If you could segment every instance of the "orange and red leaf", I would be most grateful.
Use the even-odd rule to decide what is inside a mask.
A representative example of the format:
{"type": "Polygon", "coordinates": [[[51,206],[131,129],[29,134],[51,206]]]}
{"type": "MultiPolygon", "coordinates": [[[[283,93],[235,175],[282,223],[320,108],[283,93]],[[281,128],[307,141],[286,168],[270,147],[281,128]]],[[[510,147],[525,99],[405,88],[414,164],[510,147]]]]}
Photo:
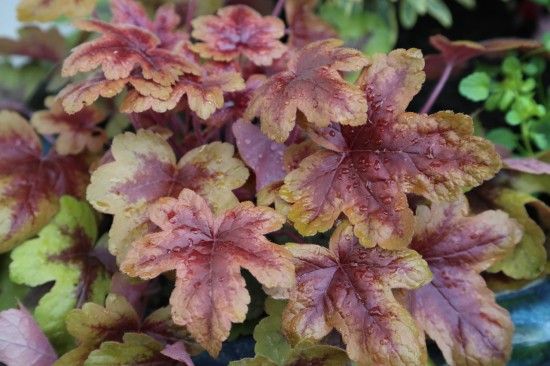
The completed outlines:
{"type": "Polygon", "coordinates": [[[338,72],[359,70],[368,64],[367,60],[363,57],[360,51],[341,47],[342,42],[334,39],[329,39],[308,44],[291,57],[286,70],[272,76],[261,86],[256,90],[243,117],[249,120],[258,115],[261,122],[262,132],[272,139],[278,142],[284,142],[288,137],[295,124],[298,112],[303,113],[309,123],[321,127],[327,127],[331,121],[349,125],[360,125],[366,122],[367,102],[364,95],[358,87],[347,83],[338,72]]]}
{"type": "Polygon", "coordinates": [[[290,339],[311,338],[320,340],[334,328],[342,335],[349,357],[360,365],[420,365],[426,362],[426,351],[423,337],[410,314],[393,296],[392,289],[415,289],[430,281],[431,276],[426,262],[414,250],[406,249],[389,251],[378,247],[372,248],[363,248],[354,235],[352,226],[348,223],[344,223],[337,227],[330,240],[330,248],[309,244],[291,244],[286,246],[293,255],[296,269],[296,286],[291,294],[289,302],[283,314],[283,327],[290,339]]]}
{"type": "Polygon", "coordinates": [[[224,340],[228,337],[232,322],[244,322],[250,298],[240,271],[241,267],[251,272],[254,277],[268,289],[291,288],[295,279],[290,254],[282,247],[268,241],[264,235],[280,228],[285,219],[268,207],[256,207],[250,202],[240,203],[218,216],[214,215],[204,199],[189,189],[183,189],[178,198],[161,198],[150,210],[150,218],[160,229],[133,243],[121,267],[128,275],[149,279],[171,270],[176,270],[176,284],[171,297],[173,319],[178,324],[185,325],[198,342],[212,354],[217,355],[224,340]]]}
{"type": "Polygon", "coordinates": [[[431,208],[422,205],[417,209],[415,235],[410,247],[419,252],[427,262],[433,274],[432,282],[421,288],[408,293],[408,305],[419,326],[436,342],[449,364],[458,366],[476,364],[484,365],[495,364],[505,364],[510,357],[513,326],[509,313],[496,303],[494,295],[479,273],[487,269],[510,251],[521,238],[521,230],[517,222],[501,211],[486,211],[474,216],[468,216],[467,200],[463,196],[456,201],[442,204],[433,204],[431,208]]]}
{"type": "Polygon", "coordinates": [[[244,5],[226,6],[219,10],[217,15],[208,15],[199,17],[193,20],[192,24],[193,28],[192,36],[202,42],[191,45],[191,49],[205,58],[211,58],[217,61],[231,61],[242,55],[257,65],[267,66],[272,64],[273,60],[282,56],[286,49],[285,45],[278,40],[284,35],[284,23],[278,18],[271,16],[262,16],[252,8],[244,5]]]}
{"type": "Polygon", "coordinates": [[[466,188],[475,186],[492,177],[500,169],[500,159],[491,143],[473,135],[472,119],[468,116],[447,111],[428,115],[405,112],[406,106],[419,89],[424,79],[422,55],[416,50],[396,50],[385,56],[376,56],[371,66],[364,71],[358,81],[369,102],[369,123],[358,127],[334,125],[324,129],[313,130],[310,137],[324,148],[302,160],[298,168],[287,175],[281,193],[283,198],[293,204],[287,215],[301,234],[310,235],[330,229],[342,211],[355,226],[355,233],[364,246],[378,245],[390,249],[407,246],[413,233],[413,215],[408,206],[406,193],[414,193],[432,200],[451,200],[466,188]]]}

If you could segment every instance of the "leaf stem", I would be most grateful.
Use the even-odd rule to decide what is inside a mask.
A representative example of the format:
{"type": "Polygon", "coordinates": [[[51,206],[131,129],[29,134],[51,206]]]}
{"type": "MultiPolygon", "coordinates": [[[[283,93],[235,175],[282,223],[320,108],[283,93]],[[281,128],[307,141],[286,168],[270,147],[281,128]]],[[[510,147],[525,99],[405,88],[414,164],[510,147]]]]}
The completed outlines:
{"type": "Polygon", "coordinates": [[[436,85],[433,89],[428,99],[420,111],[420,113],[429,113],[435,102],[439,96],[449,77],[454,67],[454,63],[447,63],[436,85]]]}
{"type": "Polygon", "coordinates": [[[526,122],[521,124],[521,134],[523,143],[525,147],[526,151],[530,156],[534,155],[534,153],[530,138],[530,125],[529,121],[526,122]]]}
{"type": "Polygon", "coordinates": [[[284,6],[285,0],[277,0],[277,2],[272,12],[272,16],[279,17],[282,11],[284,6]]]}

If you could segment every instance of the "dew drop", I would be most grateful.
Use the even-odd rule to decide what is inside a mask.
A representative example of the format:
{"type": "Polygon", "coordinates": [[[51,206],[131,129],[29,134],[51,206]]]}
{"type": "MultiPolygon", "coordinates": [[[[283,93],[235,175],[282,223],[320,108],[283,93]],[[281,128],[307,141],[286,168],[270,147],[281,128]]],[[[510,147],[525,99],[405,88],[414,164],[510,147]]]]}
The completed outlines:
{"type": "Polygon", "coordinates": [[[334,130],[330,130],[329,133],[330,136],[333,137],[337,134],[336,133],[334,130]]]}
{"type": "Polygon", "coordinates": [[[244,140],[245,144],[249,145],[250,143],[251,145],[251,139],[246,139],[244,140]]]}

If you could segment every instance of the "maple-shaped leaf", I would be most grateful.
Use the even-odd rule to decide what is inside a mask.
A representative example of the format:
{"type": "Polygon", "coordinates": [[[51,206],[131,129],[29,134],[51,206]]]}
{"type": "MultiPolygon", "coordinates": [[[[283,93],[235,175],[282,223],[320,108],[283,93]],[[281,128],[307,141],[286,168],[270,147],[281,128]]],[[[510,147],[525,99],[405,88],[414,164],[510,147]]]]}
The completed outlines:
{"type": "MultiPolygon", "coordinates": [[[[136,311],[123,296],[109,294],[105,301],[105,306],[93,303],[85,303],[81,309],[74,309],[66,316],[67,328],[70,334],[76,338],[78,346],[69,352],[65,353],[54,366],[70,366],[88,364],[87,360],[95,350],[100,350],[93,359],[97,361],[97,354],[107,356],[105,352],[101,352],[102,343],[107,342],[107,350],[125,346],[112,343],[124,341],[126,334],[134,334],[129,337],[134,339],[136,333],[141,333],[140,337],[152,337],[163,346],[170,343],[180,341],[185,343],[189,342],[188,334],[184,328],[175,326],[171,320],[169,308],[159,308],[142,321],[136,311]]],[[[155,343],[155,353],[159,353],[164,349],[155,343]]],[[[189,344],[193,349],[193,343],[189,344]]],[[[160,354],[155,356],[161,358],[160,354]]],[[[148,339],[147,343],[152,343],[148,339]]]]}
{"type": "Polygon", "coordinates": [[[314,244],[290,244],[286,246],[293,255],[296,268],[296,286],[292,292],[287,306],[283,314],[283,327],[290,339],[321,339],[334,328],[342,335],[349,357],[361,365],[420,365],[425,363],[427,357],[424,341],[411,316],[392,294],[393,289],[415,289],[430,281],[431,275],[427,264],[418,253],[410,249],[386,250],[379,247],[371,248],[363,248],[353,234],[353,228],[347,221],[337,227],[330,240],[329,249],[314,244]]]}
{"type": "Polygon", "coordinates": [[[256,116],[260,118],[262,131],[273,140],[283,143],[288,137],[290,132],[294,127],[298,111],[304,114],[308,122],[321,127],[327,126],[331,121],[351,125],[360,125],[366,122],[367,103],[363,92],[356,86],[348,84],[341,76],[339,72],[359,70],[369,63],[363,56],[360,51],[341,47],[342,41],[331,39],[310,43],[292,55],[288,65],[288,69],[272,76],[260,87],[256,90],[245,113],[244,118],[249,120],[256,116]]]}
{"type": "Polygon", "coordinates": [[[190,48],[205,58],[211,58],[217,61],[231,61],[242,55],[257,65],[271,65],[274,59],[281,57],[287,48],[279,39],[284,36],[285,24],[279,19],[272,16],[263,16],[250,7],[243,5],[236,5],[222,8],[218,10],[217,15],[209,15],[198,17],[192,21],[192,37],[202,42],[193,44],[190,48]]]}
{"type": "Polygon", "coordinates": [[[0,362],[8,366],[26,365],[39,366],[51,366],[57,358],[55,351],[42,331],[29,312],[24,308],[19,309],[11,309],[0,312],[0,362]]]}
{"type": "Polygon", "coordinates": [[[315,9],[318,4],[318,0],[287,0],[285,3],[285,14],[289,28],[289,38],[288,43],[293,47],[298,48],[302,47],[311,42],[337,37],[337,32],[330,24],[315,14],[315,9]]]}
{"type": "Polygon", "coordinates": [[[60,208],[59,212],[50,223],[41,230],[38,237],[24,243],[11,252],[10,277],[15,283],[24,284],[35,287],[52,281],[56,281],[50,291],[41,298],[34,312],[35,317],[42,328],[55,344],[59,345],[67,338],[64,321],[66,314],[72,309],[87,301],[102,302],[109,288],[109,278],[105,269],[100,261],[94,254],[94,250],[97,237],[97,226],[94,213],[89,205],[69,196],[63,196],[60,200],[60,208]]]}
{"type": "Polygon", "coordinates": [[[523,229],[523,236],[519,242],[510,253],[489,268],[489,272],[496,272],[501,271],[508,276],[517,279],[532,279],[536,278],[544,271],[547,260],[547,254],[545,246],[546,237],[544,232],[537,222],[531,218],[527,209],[526,205],[534,204],[540,201],[535,197],[530,194],[506,188],[489,190],[481,190],[479,193],[485,201],[492,207],[503,210],[507,213],[521,225],[523,229]]]}
{"type": "Polygon", "coordinates": [[[1,37],[0,40],[0,54],[5,55],[15,55],[26,56],[38,60],[45,60],[53,62],[59,62],[65,55],[65,43],[64,39],[56,28],[51,28],[47,30],[43,30],[36,26],[26,26],[19,29],[19,37],[17,40],[1,37]]]}
{"type": "Polygon", "coordinates": [[[472,59],[484,55],[496,54],[512,50],[519,49],[529,50],[542,47],[539,41],[529,39],[511,38],[491,39],[479,42],[464,40],[460,40],[452,41],[441,34],[430,37],[430,44],[439,51],[439,54],[426,55],[426,72],[430,78],[438,77],[443,71],[446,65],[450,65],[454,68],[459,68],[463,66],[472,59]]]}
{"type": "Polygon", "coordinates": [[[100,76],[90,78],[81,82],[69,84],[59,92],[57,98],[61,100],[64,108],[66,112],[71,114],[76,113],[83,108],[92,105],[99,97],[112,98],[123,91],[128,81],[128,79],[108,80],[100,76]]]}
{"type": "MultiPolygon", "coordinates": [[[[121,342],[111,341],[104,341],[99,348],[91,352],[86,361],[84,366],[111,366],[134,365],[151,365],[174,366],[183,364],[167,356],[162,353],[164,347],[161,342],[148,335],[140,333],[125,333],[121,342]]],[[[193,366],[193,363],[188,355],[188,361],[183,363],[187,366],[193,366]]]]}
{"type": "Polygon", "coordinates": [[[386,54],[373,57],[372,63],[361,75],[358,82],[365,93],[369,104],[368,123],[359,127],[342,126],[335,124],[327,128],[310,133],[313,140],[324,148],[302,160],[298,168],[288,174],[280,191],[282,198],[293,204],[287,216],[302,235],[310,235],[330,229],[342,211],[355,226],[355,233],[364,247],[378,245],[389,249],[406,246],[412,237],[413,215],[408,206],[406,192],[421,195],[431,200],[451,200],[466,188],[475,186],[494,175],[500,169],[500,159],[492,144],[486,140],[473,136],[473,123],[469,116],[445,111],[430,115],[405,112],[408,103],[419,90],[424,80],[423,59],[419,50],[400,50],[386,54]]]}
{"type": "Polygon", "coordinates": [[[72,114],[79,112],[81,109],[94,103],[100,97],[111,98],[122,92],[127,85],[131,86],[133,90],[137,91],[142,95],[165,99],[169,97],[172,90],[171,86],[164,86],[137,76],[131,76],[123,79],[111,80],[106,79],[102,76],[94,76],[90,78],[76,83],[69,84],[59,92],[57,98],[61,100],[64,108],[67,113],[72,114]]]}
{"type": "Polygon", "coordinates": [[[451,203],[432,204],[431,208],[421,206],[417,207],[415,235],[409,248],[418,251],[427,262],[433,274],[432,282],[419,289],[409,292],[407,302],[411,312],[421,328],[435,341],[450,365],[504,365],[510,356],[513,324],[507,311],[496,304],[492,291],[488,289],[480,273],[508,253],[521,238],[521,230],[517,223],[502,211],[486,211],[475,216],[468,216],[468,205],[464,196],[451,203]]]}
{"type": "Polygon", "coordinates": [[[0,111],[0,222],[0,252],[6,252],[28,238],[34,236],[56,213],[59,205],[58,200],[61,195],[66,194],[81,197],[88,180],[88,167],[82,156],[60,156],[51,150],[46,156],[42,156],[42,149],[39,138],[29,123],[16,113],[5,111],[0,111]]]}
{"type": "Polygon", "coordinates": [[[168,50],[160,48],[160,40],[151,31],[127,24],[113,25],[95,20],[77,22],[78,29],[86,31],[103,33],[99,38],[85,43],[73,49],[71,55],[65,59],[62,70],[62,75],[66,77],[72,76],[80,72],[88,72],[100,67],[106,78],[110,80],[115,80],[128,77],[137,65],[145,79],[152,80],[161,85],[170,85],[176,82],[179,76],[185,73],[198,74],[198,66],[184,58],[168,50]]]}
{"type": "Polygon", "coordinates": [[[91,14],[96,5],[97,0],[20,0],[17,9],[17,17],[19,21],[26,22],[34,21],[45,22],[52,21],[64,16],[71,18],[81,18],[91,14]]]}
{"type": "Polygon", "coordinates": [[[153,95],[144,95],[138,90],[134,90],[130,92],[123,102],[121,109],[124,113],[141,112],[152,109],[153,111],[161,113],[175,108],[185,94],[190,109],[196,113],[200,118],[205,119],[209,118],[216,110],[224,106],[224,92],[234,92],[245,88],[245,84],[240,74],[236,72],[217,72],[217,70],[208,70],[204,66],[201,76],[187,75],[179,78],[177,82],[172,88],[168,97],[164,99],[156,97],[153,95]]]}
{"type": "Polygon", "coordinates": [[[107,115],[105,111],[98,107],[90,107],[84,108],[77,113],[71,114],[66,113],[62,106],[61,101],[52,97],[48,97],[45,101],[45,105],[48,109],[33,113],[31,123],[38,132],[43,135],[58,135],[55,144],[56,151],[61,155],[78,154],[87,150],[94,153],[100,152],[107,139],[107,135],[103,129],[97,125],[105,120],[107,115]]]}
{"type": "Polygon", "coordinates": [[[161,229],[134,242],[121,266],[122,271],[129,275],[149,279],[171,270],[176,270],[176,283],[170,300],[174,322],[185,326],[197,341],[213,355],[217,355],[224,340],[228,337],[232,322],[244,322],[250,298],[240,271],[241,267],[246,269],[268,290],[289,289],[295,281],[290,254],[282,247],[268,241],[264,235],[280,228],[284,222],[284,218],[268,207],[256,207],[250,202],[240,203],[218,216],[214,215],[203,198],[189,189],[183,189],[178,198],[162,198],[149,209],[150,219],[161,229]]]}
{"type": "Polygon", "coordinates": [[[127,133],[114,137],[111,149],[113,160],[97,168],[93,173],[87,193],[88,200],[98,211],[115,215],[110,232],[109,249],[116,256],[123,255],[130,242],[148,232],[150,224],[147,213],[148,207],[160,198],[169,196],[176,197],[183,188],[189,188],[204,196],[217,212],[237,204],[238,200],[231,191],[243,185],[248,177],[248,171],[241,161],[233,157],[234,147],[227,143],[215,142],[201,146],[186,153],[178,162],[174,152],[168,142],[161,136],[151,131],[139,130],[135,133],[127,133]]]}
{"type": "Polygon", "coordinates": [[[285,145],[271,140],[261,132],[260,128],[250,123],[239,120],[233,124],[232,129],[240,155],[249,167],[254,171],[256,180],[256,192],[268,185],[283,180],[286,174],[283,164],[283,155],[286,149],[285,145]]]}
{"type": "Polygon", "coordinates": [[[132,0],[113,0],[110,5],[113,16],[112,22],[116,24],[127,24],[146,29],[155,34],[161,42],[159,46],[161,48],[176,51],[181,51],[181,49],[188,41],[188,35],[184,32],[176,30],[181,20],[179,16],[175,11],[173,4],[166,4],[158,8],[153,21],[150,20],[146,11],[140,3],[132,0]]]}
{"type": "Polygon", "coordinates": [[[231,362],[229,366],[291,366],[304,365],[327,366],[346,365],[350,362],[344,350],[340,348],[323,344],[317,344],[311,341],[301,341],[293,347],[288,341],[282,331],[282,312],[286,305],[285,301],[279,301],[268,298],[265,303],[265,310],[268,316],[262,319],[254,329],[254,338],[256,342],[254,350],[256,355],[254,358],[249,358],[231,362]]]}

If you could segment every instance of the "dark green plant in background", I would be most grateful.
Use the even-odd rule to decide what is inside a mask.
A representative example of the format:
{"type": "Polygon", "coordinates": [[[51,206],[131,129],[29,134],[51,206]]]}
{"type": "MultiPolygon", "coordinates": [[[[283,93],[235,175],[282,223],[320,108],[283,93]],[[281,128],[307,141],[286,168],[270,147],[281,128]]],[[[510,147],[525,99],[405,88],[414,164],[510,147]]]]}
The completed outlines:
{"type": "MultiPolygon", "coordinates": [[[[447,28],[452,25],[452,15],[444,0],[324,0],[319,7],[319,13],[321,17],[333,25],[338,30],[339,36],[355,47],[360,48],[366,53],[381,52],[388,52],[396,44],[400,25],[407,30],[414,27],[419,17],[430,16],[447,28]]],[[[454,0],[469,10],[476,6],[475,0],[454,0]]]]}
{"type": "Polygon", "coordinates": [[[482,110],[500,112],[503,116],[506,127],[499,127],[489,130],[486,136],[494,142],[522,155],[532,155],[537,152],[548,149],[550,145],[550,101],[548,97],[549,89],[545,82],[543,76],[548,64],[539,51],[535,54],[527,54],[523,56],[512,54],[506,57],[497,65],[490,65],[486,63],[479,63],[473,72],[463,78],[459,85],[459,91],[461,95],[474,102],[483,102],[482,110]]]}

